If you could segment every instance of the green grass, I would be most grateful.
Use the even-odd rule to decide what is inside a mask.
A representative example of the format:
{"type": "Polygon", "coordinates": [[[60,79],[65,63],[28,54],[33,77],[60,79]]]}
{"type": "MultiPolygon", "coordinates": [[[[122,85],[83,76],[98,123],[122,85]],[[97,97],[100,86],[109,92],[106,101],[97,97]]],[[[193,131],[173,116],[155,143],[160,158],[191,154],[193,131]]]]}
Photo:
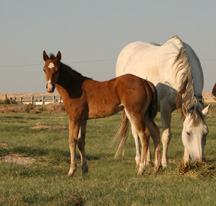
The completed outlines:
{"type": "MultiPolygon", "coordinates": [[[[204,165],[192,164],[184,170],[180,170],[183,154],[183,147],[181,139],[182,121],[179,113],[173,113],[172,118],[172,138],[169,147],[169,164],[168,168],[160,170],[156,175],[152,175],[153,168],[149,167],[142,176],[137,176],[137,172],[135,168],[135,151],[133,138],[129,138],[126,149],[125,156],[117,159],[113,158],[116,150],[116,146],[111,146],[111,141],[118,129],[121,118],[121,113],[104,119],[89,120],[87,126],[86,150],[89,168],[89,173],[83,176],[82,174],[79,156],[77,151],[78,163],[78,168],[73,178],[68,178],[66,175],[69,169],[70,157],[68,142],[68,129],[59,129],[60,127],[67,128],[68,123],[68,119],[67,115],[63,113],[53,114],[32,114],[26,113],[12,114],[0,114],[0,143],[4,143],[4,146],[0,147],[0,159],[8,155],[15,155],[25,158],[33,158],[36,160],[31,164],[25,164],[7,163],[0,160],[0,205],[95,205],[132,205],[136,206],[143,205],[214,205],[216,200],[215,192],[216,190],[216,144],[215,140],[216,134],[215,124],[216,120],[216,110],[213,106],[210,112],[210,116],[206,119],[209,129],[205,151],[205,155],[208,162],[204,165]],[[31,128],[36,126],[49,126],[49,130],[43,127],[36,129],[31,128]]],[[[158,114],[156,122],[161,129],[160,115],[158,114]]]]}

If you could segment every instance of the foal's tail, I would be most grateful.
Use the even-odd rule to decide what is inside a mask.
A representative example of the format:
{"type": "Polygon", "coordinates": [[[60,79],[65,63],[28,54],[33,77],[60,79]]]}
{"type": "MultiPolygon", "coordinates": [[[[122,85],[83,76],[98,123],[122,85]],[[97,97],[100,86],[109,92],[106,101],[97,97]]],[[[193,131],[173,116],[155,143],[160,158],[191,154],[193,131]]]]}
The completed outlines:
{"type": "MultiPolygon", "coordinates": [[[[117,158],[121,152],[125,147],[128,135],[129,121],[129,120],[126,115],[125,110],[123,110],[122,113],[122,119],[120,127],[118,131],[113,140],[113,143],[120,142],[117,150],[115,156],[115,158],[117,158]]],[[[123,153],[124,155],[124,150],[123,153]]]]}
{"type": "Polygon", "coordinates": [[[146,81],[150,87],[152,91],[152,98],[151,102],[147,111],[148,111],[149,117],[150,120],[154,120],[155,116],[156,117],[158,109],[158,99],[157,92],[156,88],[153,83],[147,80],[146,81]]]}

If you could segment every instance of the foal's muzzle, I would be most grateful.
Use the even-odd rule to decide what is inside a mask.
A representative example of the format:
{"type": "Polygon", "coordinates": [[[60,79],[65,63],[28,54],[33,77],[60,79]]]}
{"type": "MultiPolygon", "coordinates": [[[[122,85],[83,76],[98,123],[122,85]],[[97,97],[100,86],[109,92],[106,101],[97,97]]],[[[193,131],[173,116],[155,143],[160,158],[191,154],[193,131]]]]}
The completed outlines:
{"type": "Polygon", "coordinates": [[[49,81],[46,85],[47,92],[51,93],[54,92],[55,86],[56,85],[50,82],[49,81]]]}

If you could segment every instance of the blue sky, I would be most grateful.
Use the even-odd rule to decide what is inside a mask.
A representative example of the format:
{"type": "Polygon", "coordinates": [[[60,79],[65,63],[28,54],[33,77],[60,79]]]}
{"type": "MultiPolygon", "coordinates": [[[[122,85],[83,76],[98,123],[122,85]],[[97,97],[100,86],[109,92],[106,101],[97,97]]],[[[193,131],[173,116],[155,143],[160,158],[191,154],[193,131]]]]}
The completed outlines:
{"type": "Polygon", "coordinates": [[[23,0],[0,0],[0,26],[1,30],[0,35],[0,93],[5,93],[46,92],[43,68],[44,63],[42,57],[43,49],[48,53],[56,53],[60,50],[62,54],[62,61],[83,74],[97,80],[107,80],[115,77],[115,66],[117,57],[122,48],[133,41],[151,41],[163,44],[172,36],[177,35],[194,49],[200,59],[204,74],[204,91],[210,91],[216,81],[216,0],[183,0],[179,1],[171,0],[153,0],[149,1],[141,0],[78,0],[48,0],[44,1],[40,0],[35,1],[23,0]]]}

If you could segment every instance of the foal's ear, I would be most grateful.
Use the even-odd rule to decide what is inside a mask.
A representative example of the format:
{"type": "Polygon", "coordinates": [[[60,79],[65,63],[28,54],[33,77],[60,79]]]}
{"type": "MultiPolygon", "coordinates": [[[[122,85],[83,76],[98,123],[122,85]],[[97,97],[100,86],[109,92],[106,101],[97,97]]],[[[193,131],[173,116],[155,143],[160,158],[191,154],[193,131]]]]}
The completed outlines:
{"type": "Polygon", "coordinates": [[[47,59],[49,59],[49,58],[46,52],[45,51],[44,49],[43,54],[43,58],[45,62],[47,59]]]}
{"type": "Polygon", "coordinates": [[[61,59],[61,52],[59,50],[56,57],[59,62],[61,59]]]}

